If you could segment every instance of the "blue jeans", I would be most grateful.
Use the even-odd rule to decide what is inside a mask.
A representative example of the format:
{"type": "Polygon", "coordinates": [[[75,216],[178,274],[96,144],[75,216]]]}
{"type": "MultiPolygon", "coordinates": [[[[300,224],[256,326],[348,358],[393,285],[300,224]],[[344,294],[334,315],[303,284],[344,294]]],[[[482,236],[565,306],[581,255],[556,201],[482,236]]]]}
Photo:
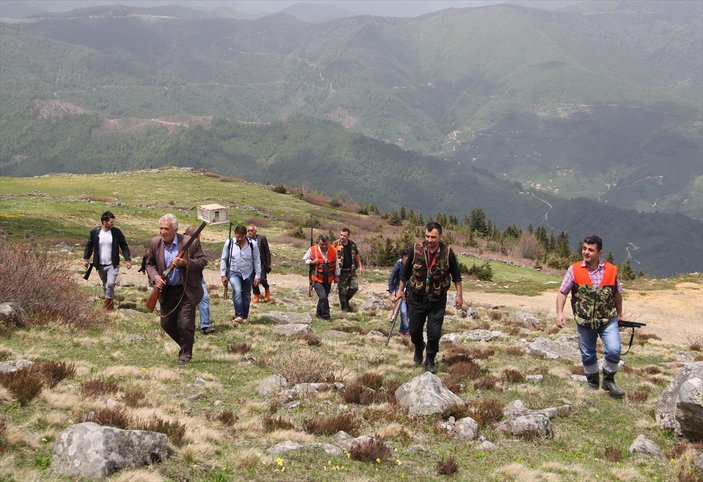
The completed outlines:
{"type": "Polygon", "coordinates": [[[617,318],[614,317],[610,322],[595,329],[577,324],[577,331],[579,338],[579,347],[585,374],[588,375],[598,373],[597,350],[597,340],[599,336],[603,342],[604,359],[603,370],[610,373],[615,373],[619,365],[621,350],[621,340],[617,318]]]}
{"type": "Polygon", "coordinates": [[[239,273],[232,273],[229,277],[229,281],[232,291],[232,298],[234,307],[235,317],[240,317],[244,319],[248,319],[251,296],[253,277],[253,273],[249,278],[243,279],[239,273]]]}
{"type": "Polygon", "coordinates": [[[202,329],[206,328],[210,326],[210,310],[209,297],[207,285],[203,277],[202,281],[203,297],[199,305],[200,321],[200,328],[202,329]]]}
{"type": "Polygon", "coordinates": [[[400,326],[399,333],[409,333],[409,322],[407,302],[406,300],[401,300],[400,310],[399,311],[400,317],[401,323],[400,321],[400,326]]]}

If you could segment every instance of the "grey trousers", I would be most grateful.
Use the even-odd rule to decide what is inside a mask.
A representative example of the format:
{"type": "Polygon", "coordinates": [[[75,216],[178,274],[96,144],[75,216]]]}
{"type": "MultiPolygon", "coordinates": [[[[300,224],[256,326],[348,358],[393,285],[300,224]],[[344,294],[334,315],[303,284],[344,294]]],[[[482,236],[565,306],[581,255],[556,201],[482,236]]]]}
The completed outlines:
{"type": "Polygon", "coordinates": [[[99,276],[103,284],[104,294],[105,298],[114,299],[114,289],[119,271],[119,267],[115,267],[111,265],[101,265],[98,269],[99,276]]]}

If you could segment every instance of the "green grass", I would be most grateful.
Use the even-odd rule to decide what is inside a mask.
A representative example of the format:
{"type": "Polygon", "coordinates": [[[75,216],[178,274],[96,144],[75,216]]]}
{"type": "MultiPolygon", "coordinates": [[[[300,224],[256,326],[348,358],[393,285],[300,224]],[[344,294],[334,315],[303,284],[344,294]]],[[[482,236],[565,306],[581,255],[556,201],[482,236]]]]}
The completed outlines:
{"type": "MultiPolygon", "coordinates": [[[[469,404],[479,399],[496,399],[505,405],[519,398],[532,409],[570,404],[573,411],[552,420],[554,439],[523,441],[501,434],[489,425],[479,433],[498,446],[494,451],[477,451],[478,442],[458,442],[438,429],[439,416],[411,420],[402,409],[385,403],[368,406],[346,403],[335,390],[300,398],[297,406],[288,408],[256,393],[258,381],[317,356],[347,384],[360,374],[371,372],[382,375],[384,382],[407,382],[422,372],[412,364],[412,348],[395,339],[386,347],[384,337],[367,335],[371,330],[387,330],[389,312],[342,314],[333,303],[331,322],[313,321],[312,330],[320,339],[320,346],[310,346],[305,340],[280,337],[259,316],[267,310],[314,314],[315,298],[308,298],[305,291],[276,286],[272,303],[252,305],[250,326],[233,325],[231,300],[221,299],[221,289],[211,291],[212,324],[219,331],[207,337],[197,332],[192,363],[184,367],[177,366],[177,347],[160,328],[158,315],[125,310],[126,305],[142,307],[149,290],[138,286],[121,286],[117,288],[119,314],[84,330],[53,323],[15,331],[2,339],[2,358],[63,361],[76,364],[76,373],[22,407],[3,392],[0,417],[10,428],[0,436],[0,480],[69,480],[51,474],[49,462],[57,434],[83,414],[104,406],[104,400],[83,397],[79,387],[88,380],[105,379],[120,386],[120,393],[106,396],[123,407],[123,392],[139,390],[146,394],[147,406],[127,411],[144,419],[152,413],[186,425],[186,444],[173,448],[172,458],[140,471],[165,480],[446,480],[434,471],[441,457],[455,456],[460,469],[454,479],[498,481],[548,478],[556,480],[673,480],[685,461],[678,457],[665,462],[634,458],[626,449],[640,433],[652,439],[668,454],[682,441],[656,426],[654,415],[656,399],[681,366],[675,359],[682,349],[657,342],[636,343],[624,361],[629,370],[618,375],[618,382],[628,394],[644,385],[652,388],[645,402],[611,400],[602,390],[591,392],[570,380],[572,362],[546,360],[513,350],[525,339],[532,340],[548,332],[517,329],[506,335],[504,322],[492,320],[488,308],[477,306],[477,320],[454,317],[450,309],[444,331],[459,332],[480,328],[503,331],[503,337],[481,346],[495,350],[495,355],[477,361],[483,374],[500,378],[507,368],[546,375],[541,384],[499,382],[498,390],[475,390],[470,379],[460,397],[469,404]],[[354,461],[345,454],[335,458],[315,448],[271,458],[265,449],[286,439],[333,443],[332,437],[307,435],[301,427],[306,419],[337,414],[342,410],[356,415],[363,435],[382,433],[393,451],[392,459],[381,463],[354,461]],[[263,433],[262,418],[272,413],[293,423],[295,428],[286,432],[263,433]],[[624,454],[618,463],[605,460],[605,446],[617,447],[624,454]],[[244,355],[229,353],[228,345],[250,343],[251,351],[244,355]],[[234,426],[224,425],[216,416],[230,410],[238,419],[234,426]],[[663,371],[653,377],[640,369],[655,364],[663,371]],[[327,333],[331,329],[350,332],[343,339],[327,333]]],[[[46,247],[73,236],[80,243],[103,210],[112,209],[136,252],[154,232],[159,215],[174,209],[184,225],[196,222],[192,206],[212,201],[232,206],[231,217],[240,220],[255,219],[272,241],[277,263],[272,282],[279,273],[306,275],[300,260],[309,240],[299,240],[295,245],[286,236],[295,221],[313,213],[326,229],[337,230],[341,219],[361,234],[371,218],[308,204],[294,196],[273,193],[264,187],[174,169],[165,173],[138,172],[117,175],[3,179],[0,185],[0,227],[13,240],[29,240],[46,247]],[[114,200],[90,200],[88,196],[108,196],[114,200]]],[[[465,292],[480,290],[530,295],[554,289],[562,277],[492,261],[494,282],[464,281],[465,292]]],[[[637,290],[669,289],[679,282],[701,282],[697,274],[672,280],[636,280],[637,290]]],[[[215,225],[205,230],[207,251],[218,253],[227,228],[215,225]]],[[[365,266],[365,282],[385,282],[389,269],[365,266]]],[[[87,304],[99,304],[100,290],[96,287],[85,289],[87,304]]],[[[442,344],[439,356],[439,377],[448,375],[442,359],[451,346],[442,344]]],[[[462,264],[480,263],[484,260],[461,256],[462,264]]],[[[357,306],[371,295],[362,291],[354,302],[357,306]]]]}
{"type": "MultiPolygon", "coordinates": [[[[464,283],[464,290],[503,293],[512,293],[527,296],[533,296],[548,290],[556,290],[561,282],[562,275],[555,275],[532,269],[528,269],[500,262],[488,261],[493,271],[493,281],[476,280],[466,277],[464,283]]],[[[475,263],[478,267],[486,262],[482,259],[466,256],[458,256],[458,261],[469,268],[475,263]]]]}

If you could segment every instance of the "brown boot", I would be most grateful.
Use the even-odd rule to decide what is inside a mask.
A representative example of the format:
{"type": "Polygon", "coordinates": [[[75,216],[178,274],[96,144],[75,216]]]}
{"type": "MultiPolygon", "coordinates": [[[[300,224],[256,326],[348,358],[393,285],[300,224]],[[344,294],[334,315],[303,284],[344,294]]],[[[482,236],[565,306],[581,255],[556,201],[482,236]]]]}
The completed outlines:
{"type": "Polygon", "coordinates": [[[104,298],[103,303],[103,307],[105,312],[113,311],[114,309],[114,304],[113,299],[108,298],[104,298]]]}
{"type": "Polygon", "coordinates": [[[260,294],[253,294],[253,303],[259,303],[260,299],[260,294]]]}
{"type": "Polygon", "coordinates": [[[264,296],[264,301],[267,302],[270,300],[270,290],[266,288],[264,296]]]}

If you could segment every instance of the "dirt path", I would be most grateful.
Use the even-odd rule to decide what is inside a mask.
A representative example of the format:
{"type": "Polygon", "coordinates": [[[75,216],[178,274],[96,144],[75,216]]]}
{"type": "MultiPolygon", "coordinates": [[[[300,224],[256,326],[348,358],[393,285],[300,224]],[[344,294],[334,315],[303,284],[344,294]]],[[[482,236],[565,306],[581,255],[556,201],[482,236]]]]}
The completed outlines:
{"type": "MultiPolygon", "coordinates": [[[[703,283],[678,283],[675,290],[664,290],[641,292],[625,292],[623,305],[625,317],[629,320],[648,323],[642,332],[655,334],[665,342],[685,346],[694,338],[703,338],[703,283]]],[[[507,294],[474,292],[465,289],[464,300],[468,303],[485,306],[504,306],[527,311],[553,319],[555,315],[556,288],[536,296],[523,296],[507,294]]],[[[277,288],[307,290],[307,278],[293,274],[285,275],[273,274],[269,279],[274,295],[277,288]]],[[[139,285],[146,285],[146,276],[137,272],[138,266],[127,271],[123,266],[120,271],[120,283],[130,282],[139,285]]],[[[387,283],[368,283],[362,279],[360,285],[360,294],[369,293],[384,295],[387,289],[387,283]]],[[[212,285],[219,284],[219,274],[213,270],[205,270],[206,282],[212,285]]],[[[90,284],[100,283],[98,277],[93,274],[90,284]]]]}

